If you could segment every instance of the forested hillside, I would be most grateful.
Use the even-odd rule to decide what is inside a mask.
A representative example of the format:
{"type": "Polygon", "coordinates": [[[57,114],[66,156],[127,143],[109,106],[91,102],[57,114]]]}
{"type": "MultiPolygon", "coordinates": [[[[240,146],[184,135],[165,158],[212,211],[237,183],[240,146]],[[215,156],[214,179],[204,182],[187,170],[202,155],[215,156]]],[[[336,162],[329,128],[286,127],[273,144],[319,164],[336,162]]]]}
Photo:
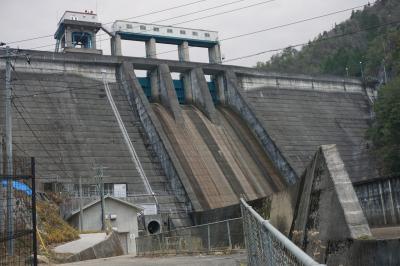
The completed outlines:
{"type": "Polygon", "coordinates": [[[361,71],[363,71],[365,76],[383,78],[384,74],[384,65],[388,76],[394,78],[400,71],[400,0],[379,0],[372,5],[367,6],[362,10],[352,12],[351,17],[346,21],[337,25],[329,31],[323,32],[300,50],[289,47],[285,49],[282,53],[272,56],[271,60],[265,63],[259,62],[256,67],[271,71],[301,73],[308,74],[328,74],[333,75],[346,76],[348,71],[348,76],[361,76],[361,71]]]}

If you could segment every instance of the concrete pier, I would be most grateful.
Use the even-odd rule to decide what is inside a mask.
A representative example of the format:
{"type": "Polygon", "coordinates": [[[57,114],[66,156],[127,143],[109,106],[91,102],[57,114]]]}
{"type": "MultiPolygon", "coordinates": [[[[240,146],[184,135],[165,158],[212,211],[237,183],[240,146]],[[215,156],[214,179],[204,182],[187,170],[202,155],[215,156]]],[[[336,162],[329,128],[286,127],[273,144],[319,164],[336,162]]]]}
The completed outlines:
{"type": "Polygon", "coordinates": [[[221,55],[220,46],[221,45],[217,44],[208,49],[209,57],[209,62],[212,64],[221,64],[222,62],[221,55]]]}
{"type": "Polygon", "coordinates": [[[178,51],[179,61],[183,62],[187,62],[190,61],[189,50],[189,45],[187,41],[185,41],[181,43],[183,44],[178,45],[178,51]]]}
{"type": "Polygon", "coordinates": [[[151,38],[151,39],[145,42],[146,53],[146,57],[149,58],[157,58],[156,47],[156,42],[155,38],[151,38]]]}
{"type": "Polygon", "coordinates": [[[111,41],[111,54],[115,56],[122,56],[121,39],[120,35],[119,34],[115,34],[115,36],[111,38],[110,43],[111,41]]]}

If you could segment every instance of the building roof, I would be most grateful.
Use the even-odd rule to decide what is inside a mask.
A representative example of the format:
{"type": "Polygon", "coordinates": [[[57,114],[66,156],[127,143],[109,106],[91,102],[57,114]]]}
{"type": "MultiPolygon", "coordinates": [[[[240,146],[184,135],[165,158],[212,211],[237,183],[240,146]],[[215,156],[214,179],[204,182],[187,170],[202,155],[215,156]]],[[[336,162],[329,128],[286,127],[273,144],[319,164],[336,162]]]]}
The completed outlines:
{"type": "MultiPolygon", "coordinates": [[[[113,200],[121,204],[125,205],[134,209],[140,212],[144,210],[143,208],[136,205],[123,200],[112,196],[107,195],[107,196],[104,197],[104,200],[110,199],[108,200],[113,200]]],[[[98,203],[100,203],[100,199],[97,199],[84,206],[83,206],[82,210],[88,209],[89,208],[97,204],[98,203]]],[[[68,219],[77,214],[79,214],[80,210],[78,209],[73,211],[72,211],[70,215],[67,219],[68,219]]]]}

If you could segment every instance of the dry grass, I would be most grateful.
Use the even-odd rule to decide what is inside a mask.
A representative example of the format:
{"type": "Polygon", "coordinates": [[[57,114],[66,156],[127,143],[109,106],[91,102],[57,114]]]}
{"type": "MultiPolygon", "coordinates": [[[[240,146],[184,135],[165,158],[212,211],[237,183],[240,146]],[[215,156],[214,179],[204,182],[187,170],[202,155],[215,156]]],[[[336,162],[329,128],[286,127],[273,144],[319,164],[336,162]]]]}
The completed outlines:
{"type": "Polygon", "coordinates": [[[68,242],[79,238],[79,234],[77,230],[72,227],[60,217],[59,213],[59,209],[57,205],[49,202],[39,201],[37,203],[38,224],[38,228],[45,244],[48,247],[55,244],[60,243],[68,242]]]}

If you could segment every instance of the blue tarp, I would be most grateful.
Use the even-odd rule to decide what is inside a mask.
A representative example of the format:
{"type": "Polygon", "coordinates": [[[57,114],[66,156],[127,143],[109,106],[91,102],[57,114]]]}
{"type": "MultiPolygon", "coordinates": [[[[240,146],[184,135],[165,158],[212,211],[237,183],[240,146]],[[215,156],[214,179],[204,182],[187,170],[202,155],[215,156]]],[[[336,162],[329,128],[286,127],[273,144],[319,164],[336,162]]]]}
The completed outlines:
{"type": "MultiPolygon", "coordinates": [[[[27,185],[21,182],[15,181],[13,181],[13,187],[16,191],[17,190],[24,192],[28,195],[30,196],[32,195],[32,191],[30,187],[27,185]]],[[[7,187],[7,180],[3,180],[2,182],[2,186],[5,187],[7,187]]]]}

